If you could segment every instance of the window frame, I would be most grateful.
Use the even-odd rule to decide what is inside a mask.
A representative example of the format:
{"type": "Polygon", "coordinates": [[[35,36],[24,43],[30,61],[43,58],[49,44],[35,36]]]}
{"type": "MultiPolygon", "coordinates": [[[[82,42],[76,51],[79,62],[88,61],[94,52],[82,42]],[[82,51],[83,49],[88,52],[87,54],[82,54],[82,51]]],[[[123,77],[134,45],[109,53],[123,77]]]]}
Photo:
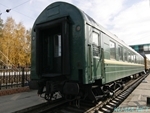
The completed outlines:
{"type": "Polygon", "coordinates": [[[119,60],[123,61],[123,47],[120,45],[118,45],[118,54],[119,60]]]}
{"type": "Polygon", "coordinates": [[[93,46],[93,57],[96,57],[97,58],[99,57],[100,52],[96,53],[96,49],[97,49],[97,51],[99,51],[100,42],[99,41],[101,40],[99,39],[100,34],[94,31],[94,29],[92,33],[92,39],[91,38],[92,46],[93,46]],[[95,36],[97,35],[97,42],[93,41],[94,35],[93,34],[97,34],[95,36]],[[94,51],[95,50],[95,51],[94,51]],[[95,52],[95,53],[94,53],[95,52]]]}
{"type": "Polygon", "coordinates": [[[110,52],[110,59],[112,59],[116,60],[116,43],[114,41],[110,40],[109,42],[110,52]],[[113,52],[111,52],[111,49],[113,49],[113,52]],[[113,46],[112,47],[112,45],[113,45],[113,46]],[[112,58],[112,56],[113,56],[113,57],[112,58]]]}

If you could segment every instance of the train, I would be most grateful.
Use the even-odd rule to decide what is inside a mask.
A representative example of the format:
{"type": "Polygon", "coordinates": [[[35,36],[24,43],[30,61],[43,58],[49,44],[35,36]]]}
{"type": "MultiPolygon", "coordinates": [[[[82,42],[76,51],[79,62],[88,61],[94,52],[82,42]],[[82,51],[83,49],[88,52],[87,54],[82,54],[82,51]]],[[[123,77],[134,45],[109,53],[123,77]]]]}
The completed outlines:
{"type": "MultiPolygon", "coordinates": [[[[37,89],[39,95],[44,95],[45,100],[51,101],[55,98],[57,98],[57,94],[61,95],[61,97],[69,100],[78,99],[88,100],[94,103],[99,101],[107,96],[113,95],[116,90],[123,88],[124,84],[126,80],[143,74],[145,71],[146,66],[145,65],[148,60],[144,60],[144,57],[138,53],[122,41],[115,35],[110,32],[99,24],[93,19],[84,12],[75,6],[69,3],[63,2],[54,2],[45,8],[37,18],[34,24],[32,29],[31,52],[31,74],[30,89],[37,89]]],[[[148,71],[150,67],[147,67],[146,71],[148,71]]]]}
{"type": "Polygon", "coordinates": [[[144,54],[143,58],[144,57],[145,71],[146,72],[148,72],[146,73],[150,72],[150,61],[144,54]]]}

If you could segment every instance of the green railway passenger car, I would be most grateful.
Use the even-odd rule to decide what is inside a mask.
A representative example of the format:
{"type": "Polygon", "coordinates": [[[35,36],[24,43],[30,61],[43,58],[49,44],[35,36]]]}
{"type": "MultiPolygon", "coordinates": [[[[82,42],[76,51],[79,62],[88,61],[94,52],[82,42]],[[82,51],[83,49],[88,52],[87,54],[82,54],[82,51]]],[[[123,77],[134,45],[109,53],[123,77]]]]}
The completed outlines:
{"type": "Polygon", "coordinates": [[[64,97],[71,98],[79,96],[87,98],[86,96],[92,100],[97,101],[99,94],[95,94],[93,87],[94,85],[96,88],[96,90],[101,90],[97,88],[113,83],[116,81],[120,81],[124,78],[134,75],[142,73],[144,69],[144,59],[142,56],[132,49],[113,34],[108,31],[86,14],[75,6],[68,3],[62,2],[56,2],[51,4],[46,8],[44,10],[35,21],[32,31],[32,54],[31,63],[31,78],[30,87],[33,88],[38,84],[38,93],[41,94],[43,93],[43,88],[46,86],[45,99],[49,100],[55,92],[60,92],[64,97]]]}

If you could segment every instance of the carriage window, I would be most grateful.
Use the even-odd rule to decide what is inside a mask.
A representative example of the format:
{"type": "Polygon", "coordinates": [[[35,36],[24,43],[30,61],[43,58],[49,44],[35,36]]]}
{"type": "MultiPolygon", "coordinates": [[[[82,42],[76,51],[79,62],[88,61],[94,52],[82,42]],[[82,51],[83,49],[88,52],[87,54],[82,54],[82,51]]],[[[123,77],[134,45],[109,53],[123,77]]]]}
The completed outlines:
{"type": "Polygon", "coordinates": [[[131,62],[135,61],[134,60],[134,57],[132,53],[131,54],[131,62]]]}
{"type": "Polygon", "coordinates": [[[139,56],[136,57],[137,61],[137,64],[139,64],[139,56]]]}
{"type": "Polygon", "coordinates": [[[135,54],[135,63],[137,63],[137,56],[135,54]]]}
{"type": "Polygon", "coordinates": [[[129,51],[128,54],[128,62],[131,62],[131,56],[129,51]]]}
{"type": "Polygon", "coordinates": [[[135,57],[134,53],[131,53],[131,62],[135,63],[133,62],[135,62],[135,57]]]}
{"type": "Polygon", "coordinates": [[[116,59],[116,44],[114,42],[110,41],[110,58],[115,59],[116,59]]]}
{"type": "Polygon", "coordinates": [[[127,52],[125,48],[124,51],[124,61],[127,61],[127,52]]]}
{"type": "Polygon", "coordinates": [[[60,57],[61,55],[61,35],[55,35],[54,38],[54,56],[56,57],[60,57]]]}
{"type": "Polygon", "coordinates": [[[133,62],[136,63],[136,55],[134,53],[133,58],[133,62]]]}
{"type": "Polygon", "coordinates": [[[92,44],[96,45],[97,47],[98,45],[98,34],[94,32],[92,34],[92,44]]]}
{"type": "Polygon", "coordinates": [[[97,33],[93,32],[92,34],[92,38],[93,52],[93,56],[99,56],[100,50],[99,52],[99,48],[98,44],[99,46],[98,41],[98,37],[99,35],[97,33]]]}
{"type": "Polygon", "coordinates": [[[119,60],[123,60],[123,49],[120,45],[118,48],[118,50],[119,60]]]}

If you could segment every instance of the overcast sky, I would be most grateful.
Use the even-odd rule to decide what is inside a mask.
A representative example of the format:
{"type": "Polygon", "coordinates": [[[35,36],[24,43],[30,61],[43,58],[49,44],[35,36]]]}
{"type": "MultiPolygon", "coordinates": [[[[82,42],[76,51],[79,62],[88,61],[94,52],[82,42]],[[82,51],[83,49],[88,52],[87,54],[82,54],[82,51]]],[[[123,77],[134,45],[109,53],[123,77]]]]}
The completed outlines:
{"type": "MultiPolygon", "coordinates": [[[[117,36],[122,40],[129,45],[141,44],[146,43],[150,43],[150,0],[61,0],[73,4],[82,10],[86,13],[101,25],[117,36]]],[[[0,3],[0,8],[1,18],[5,21],[7,17],[12,17],[17,23],[22,22],[25,26],[28,30],[28,28],[32,28],[32,26],[34,22],[37,17],[47,6],[56,1],[57,0],[1,0],[0,3]],[[11,9],[9,13],[6,13],[5,9],[11,9]]]]}

